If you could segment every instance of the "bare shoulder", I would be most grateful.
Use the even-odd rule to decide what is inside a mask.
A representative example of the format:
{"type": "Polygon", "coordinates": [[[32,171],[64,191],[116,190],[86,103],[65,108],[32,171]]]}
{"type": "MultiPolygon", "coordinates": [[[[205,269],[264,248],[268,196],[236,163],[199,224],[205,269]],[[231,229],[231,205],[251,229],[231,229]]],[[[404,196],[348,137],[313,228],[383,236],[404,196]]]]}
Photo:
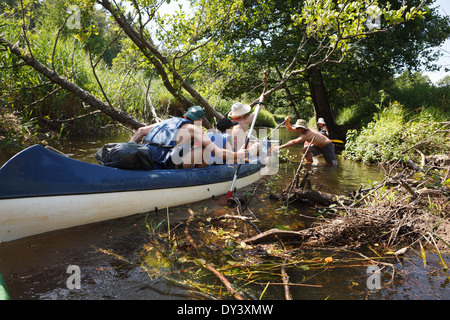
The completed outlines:
{"type": "Polygon", "coordinates": [[[138,131],[143,134],[147,134],[155,125],[153,124],[151,125],[150,125],[138,128],[138,131]]]}
{"type": "Polygon", "coordinates": [[[255,112],[252,112],[246,119],[247,122],[250,123],[251,123],[256,115],[255,112]]]}

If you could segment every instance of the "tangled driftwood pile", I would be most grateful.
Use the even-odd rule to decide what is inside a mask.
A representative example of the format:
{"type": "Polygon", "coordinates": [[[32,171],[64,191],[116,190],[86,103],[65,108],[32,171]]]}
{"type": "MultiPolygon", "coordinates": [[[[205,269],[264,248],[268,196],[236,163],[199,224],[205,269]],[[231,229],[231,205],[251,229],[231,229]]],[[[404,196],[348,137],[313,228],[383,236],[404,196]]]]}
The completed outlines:
{"type": "Polygon", "coordinates": [[[258,243],[279,238],[300,241],[305,245],[317,245],[330,244],[344,246],[356,246],[364,244],[382,243],[387,246],[409,245],[414,243],[425,236],[433,236],[437,241],[439,247],[448,248],[450,241],[450,189],[445,184],[449,177],[450,165],[450,155],[433,156],[426,159],[427,167],[415,165],[410,161],[408,167],[394,174],[394,168],[398,163],[394,164],[387,172],[385,179],[380,184],[369,189],[355,191],[352,195],[344,198],[311,189],[311,184],[307,182],[308,172],[305,173],[301,182],[297,176],[278,198],[286,203],[298,201],[309,204],[317,208],[328,208],[329,213],[328,218],[323,217],[316,222],[314,226],[308,229],[294,232],[273,229],[246,240],[249,243],[258,243]]]}
{"type": "MultiPolygon", "coordinates": [[[[285,204],[299,201],[302,205],[307,204],[318,209],[319,216],[306,216],[314,221],[310,227],[299,231],[273,229],[260,231],[259,222],[265,217],[256,215],[252,212],[249,203],[242,204],[236,199],[237,208],[230,208],[214,216],[195,213],[189,208],[189,219],[169,229],[168,242],[154,235],[148,240],[152,248],[157,249],[158,254],[172,260],[190,262],[189,269],[195,268],[209,270],[225,287],[227,292],[236,299],[256,298],[247,292],[240,290],[248,285],[260,285],[263,289],[270,285],[283,285],[286,299],[292,299],[289,288],[293,286],[321,286],[308,283],[309,276],[304,281],[291,283],[287,271],[298,266],[313,266],[319,263],[323,269],[333,261],[332,257],[307,259],[308,252],[328,250],[358,253],[360,250],[351,250],[359,247],[376,245],[382,249],[381,254],[388,254],[395,259],[404,254],[407,248],[417,243],[421,246],[427,242],[434,245],[436,249],[449,248],[450,238],[450,223],[448,215],[450,207],[450,191],[446,184],[450,167],[437,169],[428,162],[429,167],[418,166],[394,170],[397,162],[387,170],[385,178],[380,184],[368,189],[360,189],[345,197],[339,197],[312,189],[308,180],[308,173],[302,173],[300,169],[292,182],[277,199],[285,204]],[[262,276],[279,278],[279,280],[268,280],[262,276]]],[[[361,264],[383,263],[390,266],[395,274],[393,265],[379,261],[374,262],[372,258],[361,255],[364,259],[357,261],[361,264]]],[[[256,187],[249,201],[256,193],[256,187]]],[[[219,289],[219,297],[224,293],[219,289]]],[[[208,295],[214,294],[208,290],[208,295]]]]}

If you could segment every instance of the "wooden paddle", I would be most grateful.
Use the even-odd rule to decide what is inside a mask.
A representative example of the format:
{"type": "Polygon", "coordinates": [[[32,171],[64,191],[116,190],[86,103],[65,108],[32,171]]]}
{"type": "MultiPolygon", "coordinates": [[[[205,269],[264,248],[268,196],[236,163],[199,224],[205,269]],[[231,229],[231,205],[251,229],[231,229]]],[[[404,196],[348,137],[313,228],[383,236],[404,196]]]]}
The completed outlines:
{"type": "Polygon", "coordinates": [[[300,171],[303,165],[303,162],[309,150],[315,139],[315,137],[314,136],[307,148],[302,157],[299,165],[296,172],[294,177],[290,184],[286,189],[285,191],[289,197],[289,193],[297,186],[298,182],[298,177],[300,173],[300,171]]]}
{"type": "Polygon", "coordinates": [[[286,121],[286,119],[278,125],[272,130],[269,133],[265,138],[259,140],[263,140],[268,138],[271,134],[282,126],[286,121]]]}

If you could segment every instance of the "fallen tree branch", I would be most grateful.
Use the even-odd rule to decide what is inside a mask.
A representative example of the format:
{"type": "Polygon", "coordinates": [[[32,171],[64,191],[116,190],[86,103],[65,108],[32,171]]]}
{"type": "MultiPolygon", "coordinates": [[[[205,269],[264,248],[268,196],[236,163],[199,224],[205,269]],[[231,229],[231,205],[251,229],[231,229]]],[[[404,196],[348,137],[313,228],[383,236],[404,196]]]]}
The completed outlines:
{"type": "Polygon", "coordinates": [[[289,277],[286,272],[286,264],[287,260],[286,258],[283,262],[281,269],[281,271],[283,282],[284,289],[285,295],[286,300],[292,300],[292,297],[289,288],[289,277]]]}
{"type": "Polygon", "coordinates": [[[202,266],[216,275],[219,279],[225,286],[228,291],[231,294],[238,300],[245,300],[234,288],[225,276],[212,266],[212,265],[208,263],[203,263],[202,266]]]}
{"type": "Polygon", "coordinates": [[[411,194],[413,199],[415,199],[419,196],[418,195],[411,187],[411,186],[407,183],[402,180],[396,180],[407,192],[411,194]]]}
{"type": "Polygon", "coordinates": [[[333,204],[334,200],[337,198],[336,195],[314,190],[307,190],[295,189],[289,197],[292,200],[301,199],[305,199],[315,204],[323,206],[328,206],[332,204],[333,204]]]}
{"type": "Polygon", "coordinates": [[[253,237],[243,240],[244,244],[256,244],[278,240],[284,240],[293,241],[291,240],[299,241],[303,241],[307,238],[309,238],[308,233],[309,229],[298,231],[281,230],[274,228],[269,230],[268,230],[257,235],[253,237]]]}

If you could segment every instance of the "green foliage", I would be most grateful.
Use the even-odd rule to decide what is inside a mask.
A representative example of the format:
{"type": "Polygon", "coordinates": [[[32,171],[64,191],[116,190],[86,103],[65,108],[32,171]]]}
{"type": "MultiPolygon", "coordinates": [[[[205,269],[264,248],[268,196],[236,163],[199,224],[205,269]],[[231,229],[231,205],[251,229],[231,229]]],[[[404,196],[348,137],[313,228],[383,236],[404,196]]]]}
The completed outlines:
{"type": "Polygon", "coordinates": [[[436,86],[425,76],[418,72],[412,73],[407,70],[399,76],[384,84],[384,90],[380,90],[377,94],[367,95],[362,98],[356,103],[348,107],[343,107],[336,118],[336,123],[340,125],[345,125],[360,128],[367,126],[372,119],[373,115],[381,109],[392,100],[396,101],[403,106],[407,113],[414,113],[424,109],[427,114],[432,114],[436,121],[444,121],[450,117],[450,86],[446,85],[445,78],[441,83],[436,86]]]}
{"type": "Polygon", "coordinates": [[[362,98],[358,103],[353,105],[349,107],[344,107],[339,113],[336,119],[336,123],[340,125],[350,125],[354,127],[360,128],[367,125],[372,119],[373,115],[377,110],[376,105],[374,102],[367,98],[362,98]]]}
{"type": "Polygon", "coordinates": [[[356,130],[349,130],[347,134],[347,142],[346,149],[344,153],[344,157],[356,160],[360,160],[364,162],[370,162],[385,161],[399,157],[400,136],[403,128],[403,118],[404,110],[399,104],[393,104],[392,106],[383,110],[378,114],[375,115],[373,121],[369,123],[367,127],[362,130],[358,135],[356,130]]]}
{"type": "Polygon", "coordinates": [[[285,120],[287,116],[288,115],[277,113],[275,114],[273,114],[273,116],[276,122],[279,123],[285,120]]]}
{"type": "Polygon", "coordinates": [[[446,117],[445,113],[438,111],[434,108],[422,108],[419,113],[407,113],[405,107],[396,102],[392,102],[390,106],[382,110],[376,114],[371,122],[359,132],[350,129],[347,133],[347,141],[346,148],[342,154],[345,158],[365,162],[386,162],[401,159],[405,161],[409,160],[416,156],[415,151],[416,149],[427,155],[446,152],[450,151],[450,138],[447,131],[438,132],[443,125],[437,121],[446,117]]]}
{"type": "Polygon", "coordinates": [[[450,110],[450,87],[443,82],[441,86],[436,86],[432,84],[428,77],[423,75],[419,72],[413,73],[407,70],[394,80],[392,87],[387,89],[386,91],[409,110],[413,110],[422,107],[434,107],[443,110],[450,110]]]}
{"type": "Polygon", "coordinates": [[[277,124],[274,117],[270,112],[270,111],[263,109],[260,110],[260,111],[255,125],[259,127],[275,127],[278,125],[277,124]]]}
{"type": "MultiPolygon", "coordinates": [[[[77,3],[81,8],[82,30],[71,29],[64,25],[64,20],[68,17],[67,6],[74,3],[70,1],[61,1],[47,0],[39,3],[37,7],[25,6],[26,15],[27,37],[31,52],[36,59],[77,85],[106,102],[102,89],[106,94],[111,103],[132,115],[145,121],[151,121],[150,101],[162,118],[167,114],[169,105],[175,105],[175,99],[167,91],[158,77],[152,70],[143,56],[131,42],[122,36],[110,44],[117,34],[117,27],[110,23],[103,12],[94,8],[90,2],[77,3]],[[92,71],[90,56],[96,65],[95,72],[102,87],[100,87],[92,71]],[[149,100],[144,95],[148,89],[149,100]],[[120,50],[120,54],[115,53],[120,50]]],[[[20,114],[23,122],[34,123],[34,130],[39,128],[55,131],[54,136],[62,137],[68,134],[81,134],[102,132],[101,127],[107,125],[111,120],[100,113],[66,122],[60,120],[71,119],[95,111],[86,106],[76,97],[50,83],[46,77],[29,67],[13,67],[21,64],[21,60],[7,50],[0,52],[0,83],[2,92],[0,103],[12,112],[20,114]]],[[[21,6],[16,4],[3,12],[0,33],[15,43],[19,39],[23,40],[21,24],[23,23],[21,6]]],[[[23,50],[28,51],[25,44],[21,43],[23,50]]]]}
{"type": "MultiPolygon", "coordinates": [[[[391,6],[381,1],[373,1],[369,8],[366,1],[289,0],[285,1],[267,0],[224,0],[190,0],[190,11],[182,8],[168,15],[159,14],[160,1],[137,0],[127,7],[122,8],[128,21],[133,19],[133,27],[138,31],[142,27],[144,37],[169,61],[164,66],[171,83],[178,91],[188,96],[175,76],[175,71],[218,111],[225,115],[235,100],[251,101],[259,96],[261,88],[262,69],[270,68],[269,88],[277,84],[280,76],[275,67],[283,73],[292,61],[291,70],[301,70],[307,61],[314,63],[326,58],[337,61],[345,51],[346,59],[353,58],[344,68],[324,70],[332,106],[337,113],[343,108],[338,120],[340,124],[366,125],[376,109],[378,87],[374,93],[369,89],[379,80],[388,78],[395,62],[403,54],[408,62],[419,60],[413,55],[407,54],[413,46],[418,51],[425,51],[421,44],[410,40],[431,41],[425,30],[433,30],[433,42],[438,43],[449,34],[444,19],[436,19],[436,14],[425,14],[414,7],[408,8],[401,6],[402,1],[393,1],[391,6]],[[371,42],[359,42],[369,31],[365,23],[368,16],[375,13],[383,15],[383,28],[405,19],[412,19],[397,33],[389,33],[394,36],[400,33],[404,39],[395,38],[395,60],[390,56],[390,37],[380,36],[371,42]],[[359,81],[354,82],[352,76],[361,72],[361,64],[364,70],[364,85],[359,81]],[[373,76],[376,69],[382,69],[383,76],[373,76]],[[297,53],[299,42],[305,40],[301,50],[297,53]],[[146,25],[146,18],[154,15],[153,20],[146,25]],[[412,20],[414,15],[426,18],[412,20]],[[422,21],[427,25],[416,24],[422,21]]],[[[122,32],[114,20],[97,7],[94,0],[67,0],[21,1],[7,0],[10,6],[2,8],[0,32],[24,50],[29,50],[23,34],[25,29],[32,53],[38,60],[104,101],[103,90],[113,105],[146,122],[151,121],[150,106],[154,107],[159,116],[174,115],[180,104],[166,89],[148,57],[122,32]],[[71,29],[63,24],[69,16],[68,5],[77,5],[81,10],[81,29],[71,29]],[[99,61],[95,70],[101,85],[96,80],[90,66],[89,56],[94,62],[99,61]],[[53,46],[58,35],[58,42],[53,56],[53,46]]],[[[0,69],[2,92],[0,103],[21,114],[26,121],[38,119],[41,124],[49,122],[58,133],[61,126],[55,119],[67,119],[88,112],[78,99],[48,83],[46,78],[27,67],[0,69]]],[[[287,81],[286,86],[267,98],[268,108],[281,122],[286,115],[295,116],[291,105],[292,101],[304,119],[314,115],[312,100],[308,96],[308,78],[299,74],[287,81]]],[[[92,121],[99,126],[108,124],[110,120],[99,114],[65,124],[62,135],[83,128],[93,128],[92,121]]],[[[423,84],[419,80],[411,90],[401,84],[389,91],[389,95],[409,109],[411,93],[419,93],[418,86],[423,84]]],[[[13,66],[22,62],[7,51],[0,51],[1,66],[13,66]]],[[[260,125],[272,127],[276,124],[273,116],[262,113],[260,125]]],[[[426,97],[427,89],[424,85],[421,106],[439,106],[426,97]]],[[[417,7],[416,1],[407,4],[417,7]]]]}
{"type": "MultiPolygon", "coordinates": [[[[190,10],[183,10],[181,4],[179,10],[162,15],[157,12],[155,19],[157,26],[154,38],[156,42],[163,44],[166,49],[164,53],[166,57],[171,63],[167,65],[168,73],[172,74],[174,70],[193,86],[198,93],[213,106],[221,103],[223,89],[230,81],[239,76],[239,67],[232,59],[232,55],[224,50],[225,44],[223,40],[228,31],[240,18],[237,13],[242,5],[241,1],[230,0],[218,1],[197,1],[190,1],[190,10]]],[[[172,85],[180,85],[174,77],[172,85]]]]}

